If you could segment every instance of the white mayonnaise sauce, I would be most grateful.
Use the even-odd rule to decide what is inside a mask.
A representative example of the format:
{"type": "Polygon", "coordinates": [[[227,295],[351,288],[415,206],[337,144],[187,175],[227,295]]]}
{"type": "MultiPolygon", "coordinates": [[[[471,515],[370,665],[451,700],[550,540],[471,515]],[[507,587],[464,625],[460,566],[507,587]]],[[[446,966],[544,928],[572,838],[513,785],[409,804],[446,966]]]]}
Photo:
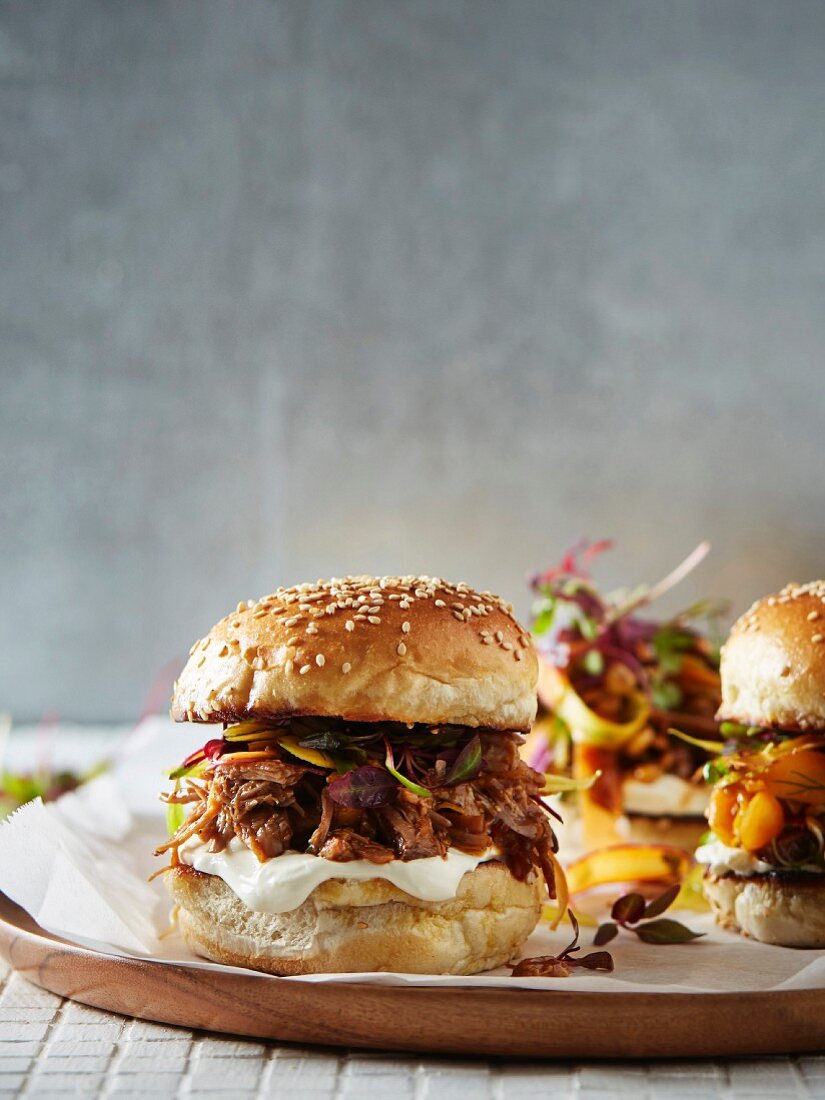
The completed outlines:
{"type": "Polygon", "coordinates": [[[382,865],[363,860],[336,862],[306,853],[288,852],[262,862],[236,837],[221,853],[208,852],[208,845],[193,837],[179,848],[180,860],[198,870],[221,878],[251,910],[273,914],[289,912],[300,906],[318,885],[333,878],[360,881],[383,879],[409,894],[426,901],[444,901],[455,897],[463,875],[483,862],[497,858],[498,852],[492,848],[478,857],[450,848],[445,858],[429,857],[406,862],[396,859],[382,865]]]}
{"type": "MultiPolygon", "coordinates": [[[[696,861],[706,866],[710,874],[718,876],[730,872],[747,877],[752,875],[763,874],[775,871],[789,870],[786,868],[778,868],[763,861],[743,849],[729,847],[715,837],[712,841],[699,847],[695,854],[696,861]]],[[[819,866],[805,864],[792,870],[810,873],[823,873],[819,866]]]]}
{"type": "Polygon", "coordinates": [[[653,816],[684,817],[702,817],[707,806],[709,797],[709,789],[702,787],[671,774],[662,774],[658,779],[648,783],[632,779],[625,780],[622,788],[623,804],[626,813],[653,816]]]}

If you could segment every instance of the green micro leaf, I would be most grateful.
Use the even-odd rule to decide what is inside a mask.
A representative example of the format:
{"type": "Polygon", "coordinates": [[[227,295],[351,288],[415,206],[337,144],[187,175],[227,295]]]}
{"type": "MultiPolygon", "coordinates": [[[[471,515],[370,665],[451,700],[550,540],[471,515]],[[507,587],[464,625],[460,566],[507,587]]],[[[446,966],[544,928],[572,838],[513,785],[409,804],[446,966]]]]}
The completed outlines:
{"type": "Polygon", "coordinates": [[[658,917],[670,907],[679,895],[681,887],[678,883],[668,888],[647,904],[644,911],[644,918],[658,917]]]}
{"type": "Polygon", "coordinates": [[[644,943],[661,945],[668,944],[684,944],[702,937],[705,933],[695,933],[679,922],[668,918],[663,918],[644,923],[632,929],[644,943]]]}
{"type": "Polygon", "coordinates": [[[477,773],[482,761],[482,750],[480,738],[476,733],[463,748],[449,770],[444,780],[444,786],[454,785],[469,780],[477,773]]]}

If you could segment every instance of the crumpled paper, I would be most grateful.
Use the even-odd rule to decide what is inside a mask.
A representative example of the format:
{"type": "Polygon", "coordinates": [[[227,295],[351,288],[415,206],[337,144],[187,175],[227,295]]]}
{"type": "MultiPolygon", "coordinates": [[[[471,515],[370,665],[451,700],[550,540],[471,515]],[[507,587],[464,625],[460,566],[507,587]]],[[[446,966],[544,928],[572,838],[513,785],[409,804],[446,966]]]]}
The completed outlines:
{"type": "MultiPolygon", "coordinates": [[[[148,883],[148,876],[162,864],[151,852],[166,834],[162,807],[155,798],[164,785],[163,772],[187,752],[186,737],[171,734],[168,722],[149,719],[112,770],[54,804],[45,805],[39,800],[26,805],[0,828],[0,890],[27,911],[41,927],[65,940],[106,953],[230,972],[237,969],[205,961],[192,954],[176,931],[159,938],[170,926],[170,907],[162,878],[148,883]]],[[[567,978],[512,978],[507,967],[470,977],[389,973],[307,975],[286,980],[321,982],[364,982],[396,985],[521,988],[595,992],[732,992],[825,988],[825,951],[804,951],[759,944],[716,928],[708,915],[686,912],[674,914],[695,931],[707,932],[706,938],[684,945],[645,945],[625,931],[608,946],[616,964],[614,973],[578,972],[567,978]]],[[[526,942],[524,957],[559,953],[572,938],[566,925],[554,933],[542,924],[526,942]]],[[[581,928],[582,953],[589,951],[594,929],[581,928]]],[[[264,981],[269,976],[248,970],[264,981]]]]}

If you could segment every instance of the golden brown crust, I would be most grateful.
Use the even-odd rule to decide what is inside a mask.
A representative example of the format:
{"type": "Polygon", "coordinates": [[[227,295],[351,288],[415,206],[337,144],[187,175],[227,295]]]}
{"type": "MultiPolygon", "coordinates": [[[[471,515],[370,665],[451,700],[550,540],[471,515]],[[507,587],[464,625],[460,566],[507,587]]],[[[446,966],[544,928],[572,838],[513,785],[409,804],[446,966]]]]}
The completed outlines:
{"type": "Polygon", "coordinates": [[[284,915],[250,911],[221,879],[182,866],[168,873],[167,880],[173,899],[179,907],[179,925],[191,950],[214,961],[284,975],[330,972],[393,971],[411,973],[470,974],[500,966],[515,956],[539,920],[544,887],[537,875],[529,883],[515,879],[503,863],[496,861],[482,864],[463,877],[455,898],[441,903],[420,900],[379,879],[361,883],[336,879],[319,886],[300,907],[284,915]]]}
{"type": "Polygon", "coordinates": [[[492,594],[430,578],[355,577],[280,590],[256,602],[241,605],[196,643],[175,687],[171,713],[176,721],[221,722],[300,715],[342,716],[354,721],[397,721],[527,730],[536,714],[537,659],[528,633],[517,622],[509,605],[492,594]]]}
{"type": "Polygon", "coordinates": [[[717,922],[721,926],[761,942],[791,947],[825,948],[825,875],[797,874],[786,876],[779,874],[761,874],[746,876],[731,873],[720,876],[705,874],[703,888],[717,922]]]}
{"type": "Polygon", "coordinates": [[[746,724],[797,730],[825,728],[825,582],[818,581],[803,585],[789,584],[780,593],[760,599],[736,622],[723,648],[721,661],[722,701],[718,718],[746,724]]]}

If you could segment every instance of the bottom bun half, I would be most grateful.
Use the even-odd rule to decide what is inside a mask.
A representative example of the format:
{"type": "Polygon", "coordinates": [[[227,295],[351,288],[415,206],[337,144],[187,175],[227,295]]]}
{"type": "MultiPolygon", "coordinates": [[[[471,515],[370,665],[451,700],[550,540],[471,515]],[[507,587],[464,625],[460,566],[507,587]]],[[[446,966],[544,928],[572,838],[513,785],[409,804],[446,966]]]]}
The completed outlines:
{"type": "Polygon", "coordinates": [[[655,817],[637,814],[626,814],[629,824],[628,837],[629,843],[642,844],[667,845],[682,848],[692,853],[698,845],[701,838],[708,828],[707,822],[704,817],[655,817]]]}
{"type": "Polygon", "coordinates": [[[324,972],[362,972],[381,971],[466,975],[498,967],[516,956],[539,920],[544,892],[543,880],[535,874],[530,882],[517,880],[501,861],[490,861],[463,875],[456,897],[444,902],[428,902],[414,897],[379,879],[363,882],[331,880],[316,888],[307,900],[293,911],[274,915],[249,909],[220,878],[180,865],[165,876],[178,911],[179,926],[189,947],[198,954],[219,963],[246,967],[279,975],[295,975],[324,972]]]}
{"type": "Polygon", "coordinates": [[[764,943],[790,947],[811,948],[825,948],[825,875],[809,874],[760,874],[748,876],[730,873],[720,876],[705,874],[703,888],[717,922],[722,926],[764,943]]]}

